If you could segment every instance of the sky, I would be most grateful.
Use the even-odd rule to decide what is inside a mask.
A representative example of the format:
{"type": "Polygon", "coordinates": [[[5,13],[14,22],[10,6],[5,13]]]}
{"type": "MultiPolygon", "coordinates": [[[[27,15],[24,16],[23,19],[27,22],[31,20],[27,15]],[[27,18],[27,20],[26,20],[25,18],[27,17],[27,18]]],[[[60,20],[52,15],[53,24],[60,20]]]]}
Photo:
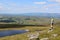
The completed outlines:
{"type": "Polygon", "coordinates": [[[60,0],[0,0],[0,13],[60,13],[60,0]]]}

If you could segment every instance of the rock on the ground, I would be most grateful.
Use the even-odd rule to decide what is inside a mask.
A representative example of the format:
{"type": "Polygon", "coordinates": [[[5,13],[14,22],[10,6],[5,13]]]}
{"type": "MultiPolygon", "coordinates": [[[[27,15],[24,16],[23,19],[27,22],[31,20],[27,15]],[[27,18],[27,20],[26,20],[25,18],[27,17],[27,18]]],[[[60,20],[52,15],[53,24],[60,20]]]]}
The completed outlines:
{"type": "Polygon", "coordinates": [[[43,39],[39,39],[42,40],[49,40],[49,38],[41,38],[43,39]]]}
{"type": "Polygon", "coordinates": [[[57,37],[59,35],[57,34],[52,34],[53,37],[57,37]]]}

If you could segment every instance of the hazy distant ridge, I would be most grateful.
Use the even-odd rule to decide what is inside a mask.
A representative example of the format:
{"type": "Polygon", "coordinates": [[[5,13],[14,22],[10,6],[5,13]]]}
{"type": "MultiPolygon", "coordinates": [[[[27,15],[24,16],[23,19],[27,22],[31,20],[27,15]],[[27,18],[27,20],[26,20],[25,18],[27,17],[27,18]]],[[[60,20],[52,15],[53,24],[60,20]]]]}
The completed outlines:
{"type": "Polygon", "coordinates": [[[60,18],[60,13],[19,13],[21,14],[17,13],[19,14],[0,14],[0,16],[35,16],[40,17],[38,16],[43,17],[56,17],[60,18]]]}

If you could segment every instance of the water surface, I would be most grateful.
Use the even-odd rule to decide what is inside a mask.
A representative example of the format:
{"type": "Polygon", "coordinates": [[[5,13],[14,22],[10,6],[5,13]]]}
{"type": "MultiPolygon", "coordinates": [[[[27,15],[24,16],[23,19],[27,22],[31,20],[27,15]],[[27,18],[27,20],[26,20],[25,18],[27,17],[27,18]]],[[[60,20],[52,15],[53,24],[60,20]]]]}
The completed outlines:
{"type": "Polygon", "coordinates": [[[7,30],[3,31],[0,31],[0,37],[9,36],[19,34],[26,33],[28,31],[24,30],[7,30]]]}

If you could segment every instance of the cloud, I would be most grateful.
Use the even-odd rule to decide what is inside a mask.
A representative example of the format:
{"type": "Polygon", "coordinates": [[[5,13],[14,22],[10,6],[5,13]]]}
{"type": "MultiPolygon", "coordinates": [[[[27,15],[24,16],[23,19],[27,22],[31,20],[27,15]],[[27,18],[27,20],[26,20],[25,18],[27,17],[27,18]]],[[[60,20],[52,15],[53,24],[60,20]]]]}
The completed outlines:
{"type": "Polygon", "coordinates": [[[49,0],[47,1],[55,2],[59,2],[60,4],[60,0],[49,0]]]}
{"type": "Polygon", "coordinates": [[[60,12],[59,9],[60,11],[60,3],[59,5],[60,0],[48,0],[49,2],[49,3],[45,1],[40,2],[42,1],[39,2],[35,1],[34,0],[33,4],[27,4],[29,3],[21,5],[20,6],[21,2],[20,4],[12,2],[10,2],[0,3],[0,11],[4,11],[3,12],[5,11],[11,13],[9,12],[14,13],[21,13],[25,12],[23,13],[28,12],[43,12],[41,13],[45,12],[48,13],[49,12],[53,13],[54,12],[60,12]],[[51,3],[52,2],[54,3],[51,3]],[[56,2],[56,3],[55,4],[55,2],[56,2]],[[37,4],[39,5],[36,5],[37,4]]]}
{"type": "Polygon", "coordinates": [[[56,0],[56,2],[60,2],[60,0],[56,0]]]}
{"type": "Polygon", "coordinates": [[[2,6],[0,6],[0,10],[3,10],[4,7],[2,6]]]}
{"type": "Polygon", "coordinates": [[[34,4],[46,4],[46,2],[34,2],[34,4]]]}
{"type": "Polygon", "coordinates": [[[59,7],[59,4],[49,4],[44,6],[46,6],[46,7],[50,8],[59,7]]]}

